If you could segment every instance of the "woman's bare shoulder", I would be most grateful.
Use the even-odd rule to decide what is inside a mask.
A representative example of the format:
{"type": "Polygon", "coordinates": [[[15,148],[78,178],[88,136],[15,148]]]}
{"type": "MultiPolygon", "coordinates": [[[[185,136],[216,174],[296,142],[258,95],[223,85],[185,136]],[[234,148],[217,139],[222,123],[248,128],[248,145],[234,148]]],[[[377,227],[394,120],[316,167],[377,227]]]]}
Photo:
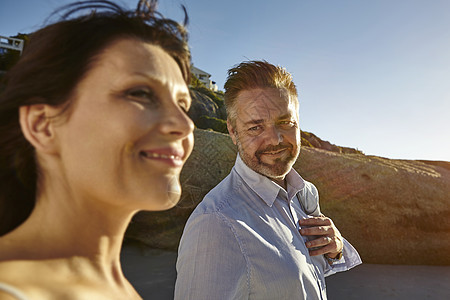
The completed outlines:
{"type": "Polygon", "coordinates": [[[7,282],[19,280],[20,281],[28,277],[30,277],[31,273],[35,273],[34,271],[37,267],[33,261],[17,260],[8,260],[6,261],[0,261],[0,282],[6,281],[7,282]]]}
{"type": "Polygon", "coordinates": [[[2,291],[0,288],[0,299],[3,300],[18,300],[18,298],[9,293],[5,291],[2,291]]]}
{"type": "Polygon", "coordinates": [[[0,261],[0,283],[4,283],[9,284],[22,290],[28,290],[34,286],[44,286],[51,282],[57,282],[59,278],[61,278],[55,268],[52,268],[52,264],[48,265],[46,261],[26,260],[9,260],[7,261],[0,261]]]}
{"type": "MultiPolygon", "coordinates": [[[[52,260],[26,260],[6,261],[0,262],[0,283],[4,283],[13,287],[28,296],[29,299],[43,299],[47,300],[60,299],[66,299],[70,300],[74,299],[141,299],[129,282],[126,289],[114,287],[114,285],[107,288],[109,282],[100,281],[96,277],[89,276],[89,272],[83,274],[83,276],[79,276],[76,269],[83,268],[77,259],[54,259],[52,260]]],[[[12,299],[16,300],[22,298],[11,298],[8,293],[2,293],[0,288],[0,300],[8,300],[12,299]]]]}
{"type": "Polygon", "coordinates": [[[24,272],[26,274],[19,274],[22,272],[27,270],[23,268],[24,264],[17,261],[5,261],[0,263],[0,300],[19,300],[28,299],[24,293],[24,288],[26,285],[26,278],[30,276],[24,272]]]}
{"type": "Polygon", "coordinates": [[[28,300],[28,298],[20,289],[13,285],[7,284],[9,283],[0,282],[0,299],[5,300],[13,300],[11,299],[18,300],[28,300]]]}

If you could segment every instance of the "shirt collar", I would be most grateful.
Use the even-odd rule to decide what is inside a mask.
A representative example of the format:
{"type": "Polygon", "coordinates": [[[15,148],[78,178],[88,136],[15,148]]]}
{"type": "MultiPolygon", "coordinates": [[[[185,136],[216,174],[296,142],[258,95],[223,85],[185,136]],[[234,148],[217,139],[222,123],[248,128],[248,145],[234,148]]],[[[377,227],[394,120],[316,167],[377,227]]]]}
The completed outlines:
{"type": "MultiPolygon", "coordinates": [[[[238,153],[236,160],[234,168],[239,175],[248,186],[270,207],[272,206],[280,191],[280,190],[284,191],[284,189],[280,186],[267,177],[256,172],[247,166],[240,157],[238,153]]],[[[299,191],[303,189],[305,185],[303,178],[292,168],[286,176],[287,190],[289,199],[296,195],[299,191]]]]}

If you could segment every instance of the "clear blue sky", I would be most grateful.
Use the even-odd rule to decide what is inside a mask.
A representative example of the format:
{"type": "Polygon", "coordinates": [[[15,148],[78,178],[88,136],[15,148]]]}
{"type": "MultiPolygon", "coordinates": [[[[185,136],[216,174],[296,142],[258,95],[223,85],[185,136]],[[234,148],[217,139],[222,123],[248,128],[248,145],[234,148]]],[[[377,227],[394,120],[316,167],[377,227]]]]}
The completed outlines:
{"type": "MultiPolygon", "coordinates": [[[[450,160],[450,1],[446,0],[276,0],[160,0],[160,7],[165,16],[181,20],[180,3],[187,7],[190,18],[190,42],[194,65],[210,73],[222,90],[228,68],[246,59],[262,59],[284,66],[293,74],[300,96],[300,124],[303,130],[312,132],[321,138],[338,145],[358,148],[366,154],[391,158],[441,160],[450,160]]],[[[27,33],[39,28],[46,16],[55,8],[70,1],[56,0],[0,0],[0,35],[7,36],[14,35],[18,32],[27,33]]],[[[136,0],[124,0],[131,7],[135,7],[136,0]]]]}

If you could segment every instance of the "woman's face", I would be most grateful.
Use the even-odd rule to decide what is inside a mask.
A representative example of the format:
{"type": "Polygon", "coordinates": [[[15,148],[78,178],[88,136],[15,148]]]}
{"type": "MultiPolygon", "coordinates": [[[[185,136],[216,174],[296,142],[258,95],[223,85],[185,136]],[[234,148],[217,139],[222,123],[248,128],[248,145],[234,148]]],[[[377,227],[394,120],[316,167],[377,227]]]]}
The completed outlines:
{"type": "Polygon", "coordinates": [[[178,202],[181,192],[179,177],[180,172],[193,147],[193,123],[186,113],[191,103],[188,87],[184,81],[180,70],[174,59],[158,46],[131,39],[121,39],[105,49],[98,58],[91,69],[76,87],[70,112],[66,121],[58,127],[60,144],[60,155],[68,187],[71,193],[89,200],[93,198],[100,201],[139,210],[162,210],[171,208],[178,202]]]}

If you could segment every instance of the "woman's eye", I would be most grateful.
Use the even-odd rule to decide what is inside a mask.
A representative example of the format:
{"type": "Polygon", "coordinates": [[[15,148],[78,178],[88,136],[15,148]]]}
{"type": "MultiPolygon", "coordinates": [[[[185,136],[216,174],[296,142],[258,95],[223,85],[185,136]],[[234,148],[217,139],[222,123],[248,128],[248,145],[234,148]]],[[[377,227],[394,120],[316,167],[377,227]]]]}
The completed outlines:
{"type": "Polygon", "coordinates": [[[147,88],[140,88],[136,89],[132,89],[127,91],[126,94],[127,97],[133,99],[131,100],[136,100],[144,102],[149,102],[153,103],[157,100],[153,91],[147,88]]]}
{"type": "Polygon", "coordinates": [[[190,105],[188,101],[186,100],[179,100],[178,103],[179,107],[186,113],[189,111],[190,107],[190,105]]]}

